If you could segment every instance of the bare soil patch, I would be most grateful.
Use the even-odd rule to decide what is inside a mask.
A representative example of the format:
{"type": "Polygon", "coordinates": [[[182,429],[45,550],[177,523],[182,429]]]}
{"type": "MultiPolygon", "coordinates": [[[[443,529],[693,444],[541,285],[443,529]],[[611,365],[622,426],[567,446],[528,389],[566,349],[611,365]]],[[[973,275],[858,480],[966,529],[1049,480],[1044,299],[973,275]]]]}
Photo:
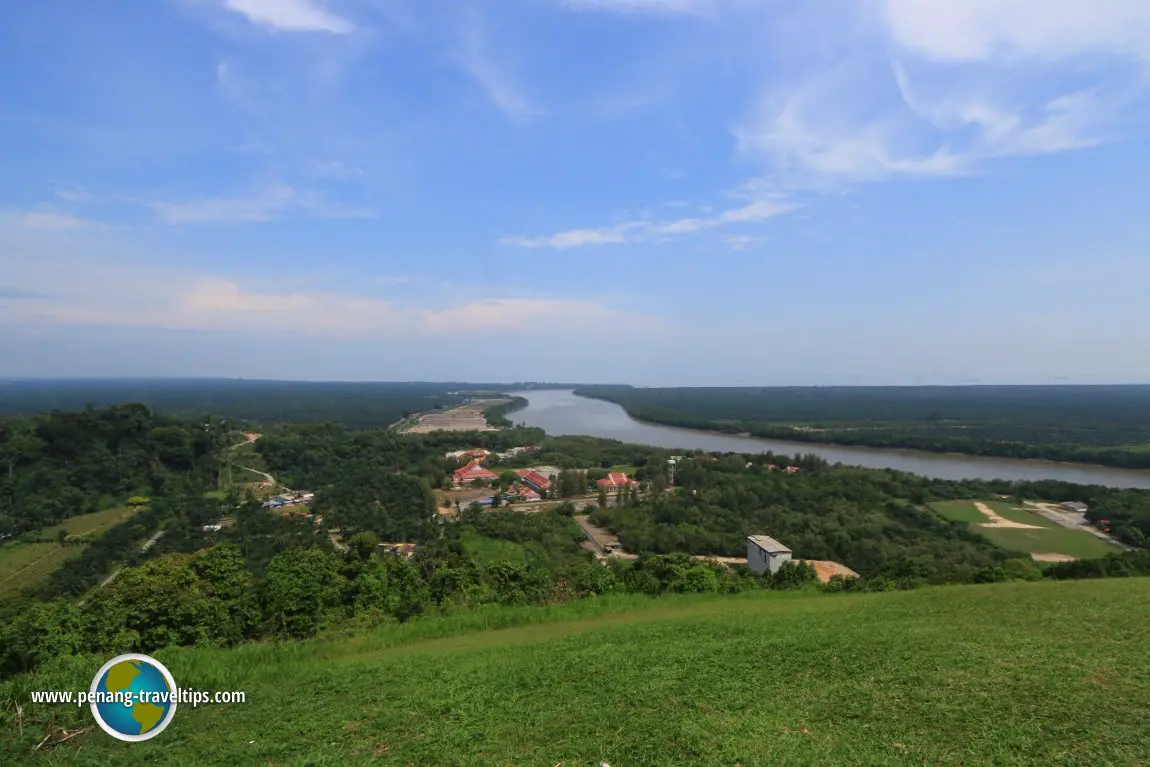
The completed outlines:
{"type": "Polygon", "coordinates": [[[818,578],[823,583],[828,583],[834,575],[839,575],[845,578],[855,578],[859,577],[858,573],[846,566],[840,563],[832,561],[812,560],[804,560],[814,567],[818,578]]]}
{"type": "Polygon", "coordinates": [[[1033,529],[1044,529],[1039,526],[1020,523],[1005,519],[999,515],[983,502],[975,501],[974,504],[978,511],[988,518],[990,521],[986,523],[980,523],[979,527],[992,528],[1033,529]]]}
{"type": "Polygon", "coordinates": [[[1077,558],[1069,555],[1053,553],[1032,553],[1031,556],[1035,561],[1044,562],[1052,562],[1056,563],[1061,562],[1066,562],[1077,561],[1077,558]]]}

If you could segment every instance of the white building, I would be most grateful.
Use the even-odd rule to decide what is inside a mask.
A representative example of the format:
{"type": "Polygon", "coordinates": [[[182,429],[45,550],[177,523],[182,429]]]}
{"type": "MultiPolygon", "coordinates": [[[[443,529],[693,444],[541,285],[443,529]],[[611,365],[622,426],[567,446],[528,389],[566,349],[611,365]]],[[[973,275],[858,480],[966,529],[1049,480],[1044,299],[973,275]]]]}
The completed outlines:
{"type": "Polygon", "coordinates": [[[791,561],[792,557],[792,551],[776,540],[768,536],[757,535],[747,537],[747,564],[752,571],[760,573],[768,571],[772,574],[776,573],[784,563],[791,561]]]}

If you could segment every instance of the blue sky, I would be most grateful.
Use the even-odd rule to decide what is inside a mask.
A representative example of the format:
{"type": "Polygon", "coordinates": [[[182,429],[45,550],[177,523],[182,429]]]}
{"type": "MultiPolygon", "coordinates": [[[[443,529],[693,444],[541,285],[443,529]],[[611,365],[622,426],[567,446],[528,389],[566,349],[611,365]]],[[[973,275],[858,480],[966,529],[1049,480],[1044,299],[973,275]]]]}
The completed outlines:
{"type": "Polygon", "coordinates": [[[519,0],[455,3],[408,0],[159,0],[127,4],[37,0],[0,13],[0,376],[189,375],[358,380],[578,380],[660,385],[1141,382],[1150,381],[1150,5],[1140,0],[519,0]]]}

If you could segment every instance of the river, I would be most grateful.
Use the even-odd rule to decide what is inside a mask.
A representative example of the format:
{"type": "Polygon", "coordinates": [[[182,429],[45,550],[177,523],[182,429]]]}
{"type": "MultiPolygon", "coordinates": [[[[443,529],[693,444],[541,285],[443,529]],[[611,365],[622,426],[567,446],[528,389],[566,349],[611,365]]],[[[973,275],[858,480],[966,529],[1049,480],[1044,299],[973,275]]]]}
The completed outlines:
{"type": "Polygon", "coordinates": [[[1150,472],[1102,467],[1089,465],[861,447],[830,445],[727,435],[639,422],[629,416],[621,406],[605,401],[577,396],[571,390],[528,390],[508,393],[527,399],[530,406],[508,415],[512,421],[543,429],[550,435],[582,435],[615,439],[625,442],[668,448],[745,453],[816,454],[831,462],[874,468],[890,468],[939,479],[999,479],[1033,481],[1048,479],[1121,488],[1150,489],[1150,472]]]}

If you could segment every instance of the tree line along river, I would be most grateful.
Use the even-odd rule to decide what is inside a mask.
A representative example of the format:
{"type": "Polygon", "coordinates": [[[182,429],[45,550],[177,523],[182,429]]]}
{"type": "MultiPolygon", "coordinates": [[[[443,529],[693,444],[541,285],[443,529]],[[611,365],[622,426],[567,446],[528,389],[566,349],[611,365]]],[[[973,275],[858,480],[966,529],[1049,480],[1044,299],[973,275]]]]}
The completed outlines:
{"type": "Polygon", "coordinates": [[[1000,479],[1024,481],[1055,480],[1087,485],[1101,485],[1110,487],[1150,489],[1150,472],[1088,465],[863,447],[816,444],[727,435],[640,422],[630,417],[621,406],[605,401],[577,396],[571,390],[528,390],[508,393],[528,400],[529,406],[508,416],[515,422],[544,429],[550,436],[579,435],[615,439],[625,442],[667,448],[743,453],[816,454],[831,462],[873,468],[889,468],[941,479],[1000,479]]]}

